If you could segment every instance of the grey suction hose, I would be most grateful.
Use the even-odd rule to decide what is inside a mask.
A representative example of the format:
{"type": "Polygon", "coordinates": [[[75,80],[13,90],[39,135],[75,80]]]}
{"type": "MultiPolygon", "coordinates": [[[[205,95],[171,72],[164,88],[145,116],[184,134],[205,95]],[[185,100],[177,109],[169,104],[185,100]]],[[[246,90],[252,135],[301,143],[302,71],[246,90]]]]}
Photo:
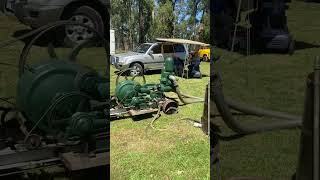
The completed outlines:
{"type": "Polygon", "coordinates": [[[204,97],[203,99],[197,98],[192,98],[195,100],[189,100],[185,99],[184,95],[182,94],[179,87],[177,86],[175,89],[176,94],[177,94],[180,101],[185,104],[199,103],[203,103],[204,101],[204,97]]]}
{"type": "Polygon", "coordinates": [[[181,92],[178,84],[175,78],[170,79],[172,80],[175,86],[175,90],[174,88],[176,94],[177,94],[180,101],[184,104],[200,103],[203,103],[204,102],[204,98],[196,97],[188,95],[186,95],[182,93],[181,92]],[[185,99],[185,97],[195,99],[193,100],[189,100],[185,99]]]}
{"type": "MultiPolygon", "coordinates": [[[[227,126],[235,132],[239,134],[244,135],[251,134],[259,132],[268,131],[279,129],[286,129],[298,127],[302,125],[302,123],[301,119],[291,119],[288,122],[288,118],[284,118],[285,120],[279,117],[279,113],[273,113],[273,111],[269,111],[265,110],[261,111],[263,109],[255,108],[251,109],[250,107],[243,108],[243,107],[239,108],[239,107],[234,105],[239,105],[238,103],[234,104],[233,102],[232,107],[235,107],[240,110],[245,110],[253,114],[258,114],[261,116],[265,116],[277,118],[279,119],[278,121],[271,123],[261,123],[254,125],[246,126],[240,123],[234,119],[230,110],[230,108],[225,99],[220,86],[216,84],[214,84],[212,88],[212,97],[215,103],[218,110],[227,126]]],[[[213,80],[217,81],[217,78],[213,80]]],[[[280,115],[285,115],[281,113],[280,113],[280,115]]]]}
{"type": "Polygon", "coordinates": [[[180,92],[183,97],[189,98],[198,99],[204,101],[203,98],[198,97],[185,94],[181,92],[180,92]]]}
{"type": "Polygon", "coordinates": [[[258,116],[263,116],[267,117],[276,118],[293,121],[298,121],[302,122],[302,117],[299,117],[276,111],[268,110],[256,107],[250,106],[246,104],[241,104],[243,103],[236,102],[230,99],[225,98],[225,101],[228,106],[232,109],[242,112],[246,114],[258,116]]]}

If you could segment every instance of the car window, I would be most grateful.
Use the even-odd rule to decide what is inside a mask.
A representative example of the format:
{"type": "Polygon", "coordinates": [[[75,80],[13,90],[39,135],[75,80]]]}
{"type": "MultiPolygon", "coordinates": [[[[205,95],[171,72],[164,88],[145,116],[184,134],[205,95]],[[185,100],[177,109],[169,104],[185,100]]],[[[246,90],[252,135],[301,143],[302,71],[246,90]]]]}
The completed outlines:
{"type": "Polygon", "coordinates": [[[152,48],[153,54],[161,54],[161,45],[156,45],[152,48]]]}
{"type": "Polygon", "coordinates": [[[185,52],[185,50],[184,45],[180,44],[176,44],[175,46],[174,44],[174,51],[177,52],[185,52]]]}
{"type": "Polygon", "coordinates": [[[141,44],[141,45],[137,47],[137,48],[132,51],[134,52],[142,53],[146,53],[146,51],[152,46],[149,44],[141,44]]]}
{"type": "Polygon", "coordinates": [[[173,47],[172,45],[163,45],[163,49],[164,53],[173,53],[174,52],[173,47]]]}

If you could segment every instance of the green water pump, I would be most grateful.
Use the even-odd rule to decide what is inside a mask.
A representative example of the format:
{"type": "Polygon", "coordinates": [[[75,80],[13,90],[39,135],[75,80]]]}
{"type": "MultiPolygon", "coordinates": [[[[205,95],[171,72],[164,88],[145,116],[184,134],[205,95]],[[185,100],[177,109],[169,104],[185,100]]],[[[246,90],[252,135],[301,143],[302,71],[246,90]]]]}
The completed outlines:
{"type": "Polygon", "coordinates": [[[151,108],[156,108],[163,105],[163,110],[168,110],[168,108],[178,107],[177,103],[173,101],[166,98],[163,92],[170,92],[174,91],[175,87],[175,83],[174,68],[173,59],[169,57],[165,60],[164,67],[161,74],[160,83],[157,84],[153,83],[144,83],[142,84],[134,80],[134,78],[131,80],[125,80],[118,83],[115,92],[115,96],[119,104],[123,105],[124,107],[139,110],[151,108]]]}

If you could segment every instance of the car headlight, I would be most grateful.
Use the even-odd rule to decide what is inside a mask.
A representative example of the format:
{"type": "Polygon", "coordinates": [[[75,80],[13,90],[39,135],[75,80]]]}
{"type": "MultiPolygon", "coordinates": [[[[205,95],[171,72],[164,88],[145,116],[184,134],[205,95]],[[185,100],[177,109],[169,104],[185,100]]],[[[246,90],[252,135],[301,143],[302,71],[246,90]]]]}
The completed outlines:
{"type": "Polygon", "coordinates": [[[113,65],[119,62],[119,57],[111,56],[110,60],[111,58],[111,64],[113,65]]]}
{"type": "Polygon", "coordinates": [[[121,64],[122,65],[126,63],[127,59],[125,58],[120,58],[122,59],[118,59],[118,64],[121,64]]]}

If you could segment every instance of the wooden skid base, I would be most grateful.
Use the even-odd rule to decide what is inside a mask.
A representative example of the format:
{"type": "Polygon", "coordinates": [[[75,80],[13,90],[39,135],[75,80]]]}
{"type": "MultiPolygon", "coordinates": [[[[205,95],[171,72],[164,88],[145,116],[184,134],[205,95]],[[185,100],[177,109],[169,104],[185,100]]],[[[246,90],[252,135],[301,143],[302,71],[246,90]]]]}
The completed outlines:
{"type": "Polygon", "coordinates": [[[72,153],[66,153],[62,154],[62,161],[67,168],[71,171],[75,171],[79,170],[88,169],[90,168],[104,166],[109,164],[110,157],[109,156],[109,152],[99,153],[94,155],[96,156],[92,157],[91,157],[87,155],[75,153],[70,152],[72,153]]]}
{"type": "Polygon", "coordinates": [[[159,110],[157,109],[149,108],[151,109],[141,110],[137,110],[139,111],[133,110],[129,110],[128,113],[130,116],[134,116],[150,113],[156,112],[159,110]]]}

